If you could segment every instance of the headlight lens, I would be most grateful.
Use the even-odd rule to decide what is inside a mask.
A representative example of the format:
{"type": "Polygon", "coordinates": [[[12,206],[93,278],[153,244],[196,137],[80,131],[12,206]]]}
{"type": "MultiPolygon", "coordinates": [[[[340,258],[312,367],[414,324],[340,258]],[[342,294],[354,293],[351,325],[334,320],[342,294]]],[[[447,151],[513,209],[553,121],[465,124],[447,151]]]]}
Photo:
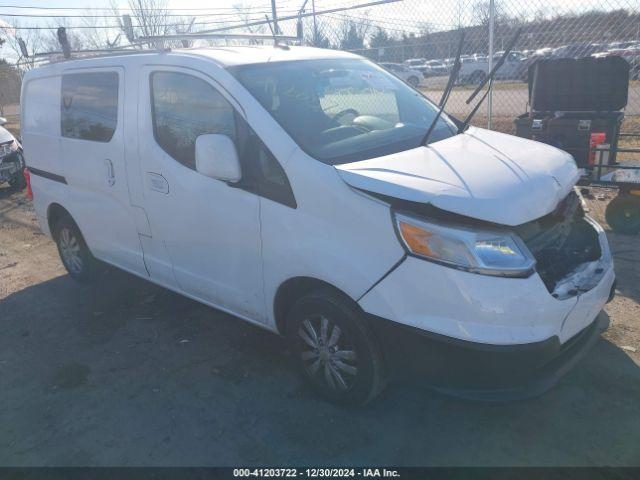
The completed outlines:
{"type": "Polygon", "coordinates": [[[506,230],[494,229],[474,229],[464,226],[453,226],[420,219],[409,215],[396,213],[395,222],[399,235],[407,249],[411,254],[454,267],[483,274],[501,276],[529,276],[535,265],[535,260],[521,240],[514,234],[506,230]]]}

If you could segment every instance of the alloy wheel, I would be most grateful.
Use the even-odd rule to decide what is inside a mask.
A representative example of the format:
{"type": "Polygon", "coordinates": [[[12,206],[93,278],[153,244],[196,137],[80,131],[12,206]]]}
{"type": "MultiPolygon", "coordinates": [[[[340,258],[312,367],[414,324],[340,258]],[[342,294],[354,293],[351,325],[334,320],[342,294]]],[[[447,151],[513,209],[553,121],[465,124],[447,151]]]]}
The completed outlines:
{"type": "Polygon", "coordinates": [[[336,391],[346,391],[352,388],[358,374],[358,359],[355,349],[346,332],[325,316],[318,315],[304,319],[301,323],[297,333],[304,345],[300,354],[307,374],[312,378],[323,383],[330,389],[336,391]]]}
{"type": "Polygon", "coordinates": [[[83,266],[81,255],[81,247],[77,238],[69,228],[63,228],[59,234],[59,247],[62,259],[66,267],[72,272],[78,274],[82,272],[83,266]]]}

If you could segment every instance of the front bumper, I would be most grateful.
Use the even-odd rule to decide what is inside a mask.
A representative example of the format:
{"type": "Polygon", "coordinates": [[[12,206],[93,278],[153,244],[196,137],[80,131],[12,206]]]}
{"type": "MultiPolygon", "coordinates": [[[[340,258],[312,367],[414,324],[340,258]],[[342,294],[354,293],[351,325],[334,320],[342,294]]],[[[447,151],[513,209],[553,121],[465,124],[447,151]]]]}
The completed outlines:
{"type": "Polygon", "coordinates": [[[596,343],[609,324],[609,317],[602,311],[593,322],[567,342],[561,345],[557,337],[534,343],[518,345],[489,345],[457,340],[401,325],[374,316],[370,317],[374,330],[379,338],[383,338],[385,355],[393,371],[403,379],[414,380],[416,376],[425,379],[429,388],[448,394],[469,399],[485,401],[511,401],[537,396],[552,388],[567,372],[571,370],[596,343]]]}
{"type": "Polygon", "coordinates": [[[601,312],[612,293],[615,277],[609,249],[601,228],[598,233],[603,250],[594,275],[586,280],[583,275],[572,280],[589,287],[570,297],[554,298],[537,274],[524,278],[504,278],[479,275],[445,267],[410,256],[359,300],[361,306],[371,317],[392,364],[402,363],[397,370],[426,372],[430,385],[466,396],[491,399],[530,396],[550,388],[595,342],[608,323],[601,312]]]}

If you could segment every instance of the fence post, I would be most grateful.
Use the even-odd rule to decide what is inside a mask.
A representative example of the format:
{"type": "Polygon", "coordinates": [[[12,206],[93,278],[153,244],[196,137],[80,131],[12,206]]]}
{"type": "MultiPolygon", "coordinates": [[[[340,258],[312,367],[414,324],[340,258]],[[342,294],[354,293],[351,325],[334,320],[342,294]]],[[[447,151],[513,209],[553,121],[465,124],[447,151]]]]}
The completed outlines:
{"type": "Polygon", "coordinates": [[[314,45],[312,46],[316,47],[317,45],[318,36],[318,32],[316,14],[315,0],[312,0],[312,10],[313,16],[312,14],[313,22],[313,31],[314,45]]]}
{"type": "Polygon", "coordinates": [[[278,23],[277,12],[276,4],[276,0],[271,0],[272,19],[274,27],[274,33],[277,34],[279,33],[278,23]]]}
{"type": "MultiPolygon", "coordinates": [[[[490,73],[493,67],[494,43],[495,15],[495,0],[489,0],[489,28],[488,69],[490,73]]],[[[490,82],[488,86],[489,90],[487,101],[487,128],[492,129],[492,105],[493,95],[492,82],[490,82]]]]}

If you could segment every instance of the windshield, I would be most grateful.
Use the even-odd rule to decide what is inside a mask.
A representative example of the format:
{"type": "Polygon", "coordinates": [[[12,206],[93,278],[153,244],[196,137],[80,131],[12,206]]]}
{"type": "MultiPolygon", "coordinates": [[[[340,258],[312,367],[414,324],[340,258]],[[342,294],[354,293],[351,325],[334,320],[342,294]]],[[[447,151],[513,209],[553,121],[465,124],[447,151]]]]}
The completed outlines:
{"type": "MultiPolygon", "coordinates": [[[[389,73],[368,61],[356,59],[328,59],[268,63],[237,66],[229,69],[236,77],[300,146],[305,152],[324,163],[335,164],[357,161],[394,153],[418,147],[437,112],[437,108],[422,95],[389,73]]],[[[433,142],[455,135],[456,129],[452,121],[443,115],[430,136],[433,142]]]]}

